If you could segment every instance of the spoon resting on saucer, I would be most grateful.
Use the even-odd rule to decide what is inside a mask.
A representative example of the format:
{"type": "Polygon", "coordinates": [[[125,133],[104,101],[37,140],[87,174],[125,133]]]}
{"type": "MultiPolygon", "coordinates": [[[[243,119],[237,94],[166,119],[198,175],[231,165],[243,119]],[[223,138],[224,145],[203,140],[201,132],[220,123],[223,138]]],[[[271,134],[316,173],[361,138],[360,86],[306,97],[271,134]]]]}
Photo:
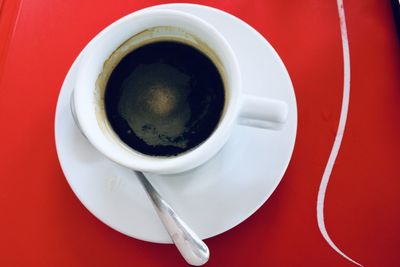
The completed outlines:
{"type": "MultiPolygon", "coordinates": [[[[198,236],[176,213],[172,208],[162,197],[158,191],[154,188],[150,182],[142,172],[133,170],[152,203],[160,219],[175,245],[183,257],[189,265],[200,266],[208,261],[210,254],[208,247],[198,236]]],[[[81,134],[86,138],[79,125],[75,112],[74,97],[71,95],[70,102],[70,107],[73,119],[81,134]]]]}

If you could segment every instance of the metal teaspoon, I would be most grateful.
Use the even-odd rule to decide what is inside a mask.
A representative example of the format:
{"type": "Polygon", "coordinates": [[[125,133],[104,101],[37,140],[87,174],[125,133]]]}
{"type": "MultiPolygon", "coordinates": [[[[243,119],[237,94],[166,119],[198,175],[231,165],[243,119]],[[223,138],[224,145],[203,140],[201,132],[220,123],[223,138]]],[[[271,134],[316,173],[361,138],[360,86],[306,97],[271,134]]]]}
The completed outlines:
{"type": "MultiPolygon", "coordinates": [[[[204,264],[208,261],[210,253],[207,246],[189,227],[176,213],[172,208],[162,197],[156,189],[152,185],[142,172],[136,171],[133,170],[152,203],[159,217],[178,250],[189,265],[199,266],[204,264]]],[[[79,125],[75,111],[74,98],[71,94],[70,103],[71,112],[75,123],[82,135],[86,138],[79,125]]]]}

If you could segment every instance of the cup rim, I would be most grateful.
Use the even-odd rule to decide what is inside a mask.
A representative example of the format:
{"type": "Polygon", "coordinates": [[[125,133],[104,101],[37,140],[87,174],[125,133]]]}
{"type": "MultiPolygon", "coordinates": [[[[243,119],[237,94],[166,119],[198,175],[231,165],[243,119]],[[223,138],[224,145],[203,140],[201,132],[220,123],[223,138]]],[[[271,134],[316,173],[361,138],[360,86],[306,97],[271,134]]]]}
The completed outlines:
{"type": "Polygon", "coordinates": [[[239,68],[236,57],[231,47],[219,31],[207,22],[198,17],[181,11],[171,10],[142,10],[130,14],[116,21],[97,34],[88,44],[78,69],[78,73],[73,96],[75,104],[75,108],[78,121],[83,132],[92,145],[99,151],[113,161],[128,168],[146,172],[160,173],[165,174],[183,172],[201,165],[217,153],[225,143],[231,133],[232,127],[237,117],[240,105],[239,100],[241,81],[239,68]],[[123,29],[136,20],[147,20],[162,19],[167,17],[179,20],[189,20],[200,28],[206,29],[208,36],[212,36],[214,42],[217,42],[221,48],[219,52],[213,51],[218,55],[222,50],[228,63],[229,71],[227,71],[225,79],[230,81],[229,89],[230,97],[229,101],[226,105],[226,110],[217,127],[207,139],[194,148],[177,156],[163,157],[145,155],[132,149],[128,150],[111,143],[105,134],[93,119],[96,116],[88,116],[89,112],[96,112],[88,107],[90,93],[94,93],[92,89],[89,90],[85,83],[87,83],[87,71],[94,65],[103,65],[104,61],[102,62],[96,58],[92,49],[104,45],[104,39],[112,35],[114,30],[123,29]],[[97,59],[97,63],[93,61],[97,59]]]}

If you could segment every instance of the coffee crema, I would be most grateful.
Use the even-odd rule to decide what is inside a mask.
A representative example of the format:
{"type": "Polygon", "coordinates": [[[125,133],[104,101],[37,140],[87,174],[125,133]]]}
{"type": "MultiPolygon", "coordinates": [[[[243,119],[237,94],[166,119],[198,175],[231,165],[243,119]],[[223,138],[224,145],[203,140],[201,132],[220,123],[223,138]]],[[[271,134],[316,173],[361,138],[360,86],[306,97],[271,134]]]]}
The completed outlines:
{"type": "Polygon", "coordinates": [[[174,41],[158,41],[137,48],[124,57],[116,66],[109,77],[104,94],[105,110],[107,118],[112,128],[122,141],[133,149],[144,154],[154,156],[174,156],[185,152],[197,146],[206,140],[216,128],[222,115],[225,103],[225,93],[223,80],[220,73],[211,59],[201,51],[189,45],[174,41]]]}

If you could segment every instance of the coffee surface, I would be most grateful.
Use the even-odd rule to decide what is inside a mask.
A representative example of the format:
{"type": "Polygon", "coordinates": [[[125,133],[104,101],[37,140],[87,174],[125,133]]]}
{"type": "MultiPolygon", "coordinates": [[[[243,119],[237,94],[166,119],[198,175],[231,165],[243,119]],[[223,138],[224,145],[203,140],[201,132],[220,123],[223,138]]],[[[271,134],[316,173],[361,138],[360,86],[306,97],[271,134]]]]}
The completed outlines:
{"type": "Polygon", "coordinates": [[[197,146],[207,139],[217,127],[224,107],[225,97],[223,80],[216,66],[205,54],[193,47],[185,44],[171,41],[163,41],[145,45],[131,52],[120,61],[113,71],[107,83],[104,97],[106,115],[113,129],[122,141],[135,150],[147,155],[158,156],[170,156],[177,155],[197,146]]]}

